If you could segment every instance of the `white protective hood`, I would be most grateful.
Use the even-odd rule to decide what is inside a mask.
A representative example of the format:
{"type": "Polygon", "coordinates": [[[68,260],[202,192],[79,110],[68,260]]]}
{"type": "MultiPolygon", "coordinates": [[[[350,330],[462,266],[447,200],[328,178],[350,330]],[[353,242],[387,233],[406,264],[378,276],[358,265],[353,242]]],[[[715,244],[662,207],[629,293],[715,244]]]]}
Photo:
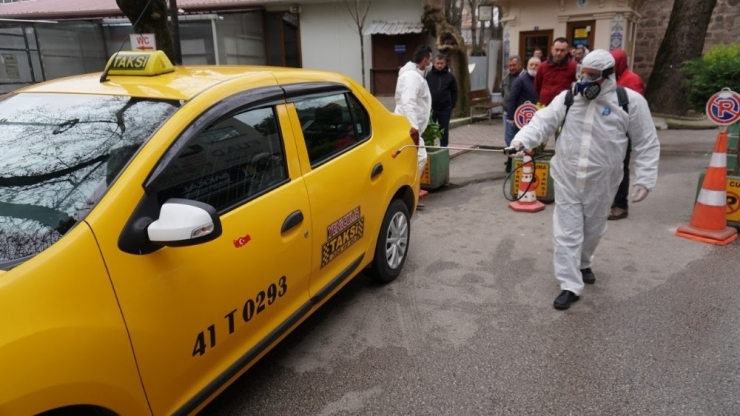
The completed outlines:
{"type": "MultiPolygon", "coordinates": [[[[417,65],[410,61],[400,69],[395,94],[395,113],[406,116],[413,127],[418,130],[421,135],[427,127],[431,111],[432,101],[430,92],[422,71],[418,69],[417,65]]],[[[419,171],[421,172],[426,164],[427,155],[423,141],[420,137],[418,153],[419,171]]]]}

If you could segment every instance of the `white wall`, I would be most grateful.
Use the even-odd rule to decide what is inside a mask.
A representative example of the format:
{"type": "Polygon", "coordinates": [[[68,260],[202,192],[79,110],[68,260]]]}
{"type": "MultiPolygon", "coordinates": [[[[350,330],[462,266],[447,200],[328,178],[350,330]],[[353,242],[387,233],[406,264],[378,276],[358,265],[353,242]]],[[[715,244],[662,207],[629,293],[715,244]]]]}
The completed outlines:
{"type": "MultiPolygon", "coordinates": [[[[360,50],[360,40],[355,22],[351,17],[343,0],[342,1],[322,4],[301,4],[300,22],[302,61],[304,68],[326,70],[340,73],[349,76],[361,83],[362,77],[360,50]]],[[[365,28],[376,20],[419,22],[422,14],[421,0],[373,0],[365,20],[365,28]]],[[[370,68],[372,64],[372,52],[371,36],[364,36],[365,48],[365,72],[366,88],[370,89],[370,68]]]]}

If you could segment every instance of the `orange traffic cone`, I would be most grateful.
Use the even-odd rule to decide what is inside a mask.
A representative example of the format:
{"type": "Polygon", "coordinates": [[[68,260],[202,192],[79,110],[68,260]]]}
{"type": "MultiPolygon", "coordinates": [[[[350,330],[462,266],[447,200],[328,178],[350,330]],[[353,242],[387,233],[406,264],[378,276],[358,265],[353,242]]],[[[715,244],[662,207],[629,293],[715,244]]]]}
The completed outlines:
{"type": "Polygon", "coordinates": [[[726,245],[737,239],[738,230],[726,225],[726,167],[727,131],[721,131],[718,136],[712,157],[700,190],[689,225],[678,228],[676,235],[693,240],[718,245],[726,245]]]}
{"type": "Polygon", "coordinates": [[[537,212],[545,209],[545,205],[536,199],[535,186],[532,182],[533,180],[533,162],[531,156],[527,154],[524,154],[522,176],[518,193],[517,200],[509,204],[509,207],[514,210],[520,212],[537,212]]]}

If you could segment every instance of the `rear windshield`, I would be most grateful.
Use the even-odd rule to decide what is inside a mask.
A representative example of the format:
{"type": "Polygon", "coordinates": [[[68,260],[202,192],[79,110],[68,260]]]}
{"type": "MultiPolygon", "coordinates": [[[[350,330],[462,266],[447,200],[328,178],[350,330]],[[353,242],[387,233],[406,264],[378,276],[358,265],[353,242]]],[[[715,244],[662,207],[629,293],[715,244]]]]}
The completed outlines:
{"type": "Polygon", "coordinates": [[[0,269],[7,269],[23,260],[44,250],[56,242],[87,214],[105,193],[117,175],[141,146],[180,105],[178,101],[166,101],[117,96],[106,96],[67,94],[11,94],[0,99],[0,269]]]}

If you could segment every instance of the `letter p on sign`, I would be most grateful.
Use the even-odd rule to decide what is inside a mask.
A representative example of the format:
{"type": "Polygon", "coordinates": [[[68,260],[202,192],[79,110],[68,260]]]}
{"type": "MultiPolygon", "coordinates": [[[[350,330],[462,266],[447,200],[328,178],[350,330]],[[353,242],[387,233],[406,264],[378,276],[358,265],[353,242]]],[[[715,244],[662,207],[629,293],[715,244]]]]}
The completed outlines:
{"type": "Polygon", "coordinates": [[[131,49],[134,51],[151,51],[156,50],[156,45],[155,38],[154,34],[150,33],[145,33],[143,34],[131,34],[130,37],[131,49]]]}

